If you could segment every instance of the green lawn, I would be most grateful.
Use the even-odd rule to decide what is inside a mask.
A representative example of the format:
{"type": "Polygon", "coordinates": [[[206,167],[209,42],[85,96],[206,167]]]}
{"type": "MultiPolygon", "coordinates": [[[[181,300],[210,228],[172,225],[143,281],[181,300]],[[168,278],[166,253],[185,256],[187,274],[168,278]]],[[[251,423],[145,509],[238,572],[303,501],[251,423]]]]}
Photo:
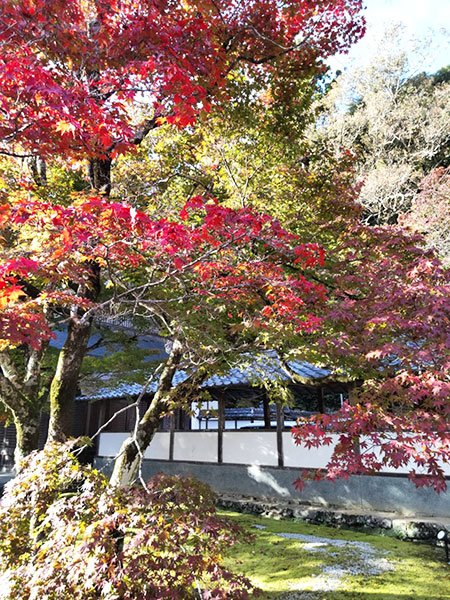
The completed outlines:
{"type": "Polygon", "coordinates": [[[236,544],[227,560],[235,572],[245,573],[262,591],[260,600],[383,600],[450,600],[450,567],[445,564],[443,549],[402,541],[387,537],[297,522],[278,520],[234,513],[222,513],[237,521],[256,537],[250,544],[236,544]],[[291,538],[281,537],[279,533],[283,533],[315,537],[291,538]],[[344,540],[354,542],[346,545],[344,540]]]}

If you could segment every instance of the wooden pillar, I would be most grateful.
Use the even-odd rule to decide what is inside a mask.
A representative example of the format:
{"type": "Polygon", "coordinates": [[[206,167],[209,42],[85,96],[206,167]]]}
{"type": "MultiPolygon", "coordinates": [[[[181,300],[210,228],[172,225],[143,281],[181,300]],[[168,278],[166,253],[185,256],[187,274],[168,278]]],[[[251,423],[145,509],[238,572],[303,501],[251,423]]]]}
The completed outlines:
{"type": "Polygon", "coordinates": [[[89,401],[87,401],[87,408],[85,421],[84,428],[84,435],[89,436],[90,432],[90,424],[92,409],[92,403],[89,401]]]}
{"type": "Polygon", "coordinates": [[[175,415],[175,411],[170,415],[169,444],[169,460],[173,462],[174,452],[174,447],[175,427],[175,421],[176,417],[175,415]]]}
{"type": "Polygon", "coordinates": [[[223,433],[225,426],[225,403],[223,391],[221,391],[218,400],[218,449],[217,456],[219,465],[223,462],[223,433]]]}
{"type": "Polygon", "coordinates": [[[279,402],[276,405],[277,429],[277,442],[278,464],[279,467],[284,467],[283,439],[282,433],[284,428],[284,408],[279,402]]]}
{"type": "Polygon", "coordinates": [[[318,390],[318,409],[320,413],[324,413],[325,411],[324,392],[324,390],[323,386],[320,386],[318,390]]]}
{"type": "Polygon", "coordinates": [[[106,421],[106,407],[107,401],[109,405],[109,401],[105,400],[101,400],[103,401],[100,401],[100,405],[98,414],[98,418],[97,429],[99,429],[106,421]]]}
{"type": "Polygon", "coordinates": [[[271,428],[270,409],[269,402],[267,397],[264,393],[263,402],[263,407],[264,423],[264,427],[265,429],[269,429],[271,428]]]}

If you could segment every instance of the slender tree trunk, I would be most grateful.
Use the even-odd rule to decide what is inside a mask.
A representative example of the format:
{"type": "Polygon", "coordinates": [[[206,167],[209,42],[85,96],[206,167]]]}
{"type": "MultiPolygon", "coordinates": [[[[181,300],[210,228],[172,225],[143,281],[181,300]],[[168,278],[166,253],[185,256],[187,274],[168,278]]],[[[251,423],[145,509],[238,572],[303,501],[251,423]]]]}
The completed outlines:
{"type": "Polygon", "coordinates": [[[118,456],[115,462],[113,472],[110,481],[111,485],[118,486],[130,485],[135,479],[144,453],[158,429],[161,417],[167,410],[167,401],[169,400],[173,377],[182,357],[182,345],[175,340],[170,354],[160,378],[158,388],[147,411],[139,422],[133,434],[123,442],[118,456]]]}
{"type": "Polygon", "coordinates": [[[74,405],[82,361],[85,355],[91,332],[91,323],[83,324],[73,320],[69,322],[67,339],[60,353],[56,371],[50,387],[50,420],[47,441],[65,441],[73,432],[73,425],[74,405]]]}
{"type": "Polygon", "coordinates": [[[170,355],[161,376],[157,390],[148,409],[130,437],[123,443],[115,462],[110,482],[114,486],[124,486],[131,485],[135,480],[143,457],[145,452],[158,429],[162,416],[177,408],[184,407],[190,407],[191,402],[198,399],[198,390],[208,376],[207,370],[200,367],[183,382],[172,388],[172,380],[182,356],[182,346],[175,340],[170,355]]]}
{"type": "MultiPolygon", "coordinates": [[[[92,321],[81,324],[77,312],[69,321],[67,338],[59,356],[57,367],[50,389],[50,420],[47,441],[65,441],[73,432],[73,417],[79,377],[83,359],[87,349],[92,327],[92,321]]],[[[102,190],[109,196],[110,185],[111,160],[92,159],[89,164],[89,176],[93,189],[102,190]]],[[[100,270],[94,259],[91,264],[91,274],[90,281],[78,291],[79,295],[94,301],[98,298],[100,291],[100,270]]]]}
{"type": "Polygon", "coordinates": [[[17,471],[20,469],[19,464],[23,458],[38,448],[40,428],[40,413],[33,408],[29,410],[24,409],[20,414],[18,413],[14,413],[14,422],[16,430],[16,445],[14,454],[15,470],[17,471]]]}
{"type": "Polygon", "coordinates": [[[37,185],[43,186],[47,184],[47,171],[46,164],[45,160],[39,157],[34,156],[29,160],[29,164],[30,170],[34,180],[37,185]]]}
{"type": "Polygon", "coordinates": [[[30,453],[38,448],[40,428],[40,419],[42,407],[42,399],[40,395],[41,379],[41,365],[48,343],[43,341],[40,348],[31,350],[27,353],[23,371],[19,369],[12,356],[7,351],[0,353],[0,399],[12,414],[16,430],[15,467],[19,471],[19,462],[30,453]]]}

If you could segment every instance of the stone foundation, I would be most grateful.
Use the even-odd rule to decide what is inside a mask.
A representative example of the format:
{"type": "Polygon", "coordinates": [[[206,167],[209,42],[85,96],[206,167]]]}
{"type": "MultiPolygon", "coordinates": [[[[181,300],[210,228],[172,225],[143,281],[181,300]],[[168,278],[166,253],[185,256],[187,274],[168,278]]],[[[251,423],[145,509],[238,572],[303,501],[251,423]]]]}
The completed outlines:
{"type": "Polygon", "coordinates": [[[253,514],[278,519],[285,519],[302,520],[310,523],[330,525],[336,527],[344,527],[360,529],[368,529],[397,537],[401,539],[426,541],[435,544],[438,531],[445,529],[450,532],[450,519],[434,519],[426,520],[401,518],[392,513],[357,513],[350,511],[345,511],[310,507],[291,502],[269,502],[247,497],[219,496],[218,501],[218,506],[224,509],[249,514],[253,514]]]}
{"type": "MultiPolygon", "coordinates": [[[[391,513],[398,519],[429,521],[450,519],[450,490],[439,494],[428,488],[417,488],[407,477],[389,476],[385,474],[374,476],[351,476],[348,480],[324,481],[308,481],[304,489],[300,492],[292,484],[300,475],[299,469],[289,468],[267,467],[256,465],[239,465],[181,461],[171,461],[144,459],[142,466],[144,480],[160,472],[172,475],[192,476],[210,485],[219,496],[253,498],[259,501],[300,505],[326,512],[330,510],[338,513],[367,514],[391,513]]],[[[107,458],[95,457],[95,465],[100,468],[105,468],[108,474],[107,458]]]]}

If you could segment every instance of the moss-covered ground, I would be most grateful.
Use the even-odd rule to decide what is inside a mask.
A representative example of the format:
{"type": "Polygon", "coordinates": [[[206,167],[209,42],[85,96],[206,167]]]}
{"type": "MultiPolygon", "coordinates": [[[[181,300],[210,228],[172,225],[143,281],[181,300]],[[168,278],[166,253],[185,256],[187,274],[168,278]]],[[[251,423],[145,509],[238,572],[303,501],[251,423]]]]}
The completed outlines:
{"type": "Polygon", "coordinates": [[[250,542],[237,545],[232,549],[228,561],[234,571],[245,574],[262,590],[259,600],[450,600],[450,567],[445,564],[444,549],[399,540],[383,536],[283,520],[278,520],[234,513],[223,513],[244,526],[254,537],[250,542]],[[292,537],[283,537],[279,534],[286,534],[292,537]]]}

